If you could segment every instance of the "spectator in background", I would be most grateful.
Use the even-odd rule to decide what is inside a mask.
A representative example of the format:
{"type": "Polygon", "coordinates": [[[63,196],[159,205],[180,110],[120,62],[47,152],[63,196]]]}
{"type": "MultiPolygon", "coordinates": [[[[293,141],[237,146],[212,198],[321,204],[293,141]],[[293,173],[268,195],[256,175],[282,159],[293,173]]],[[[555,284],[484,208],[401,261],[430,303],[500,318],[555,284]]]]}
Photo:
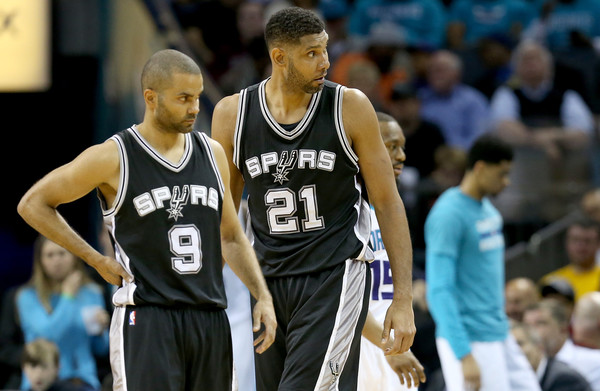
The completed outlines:
{"type": "Polygon", "coordinates": [[[586,219],[580,219],[571,223],[567,229],[565,240],[565,246],[568,264],[543,276],[540,281],[541,284],[545,284],[555,279],[562,279],[568,282],[574,290],[575,296],[575,303],[587,292],[595,291],[600,289],[600,266],[596,265],[595,260],[596,253],[600,246],[600,225],[592,220],[586,219]]]}
{"type": "Polygon", "coordinates": [[[522,321],[523,314],[526,308],[540,300],[540,295],[537,287],[534,281],[529,278],[519,277],[508,281],[505,286],[505,310],[508,317],[513,320],[518,322],[522,321]]]}
{"type": "Polygon", "coordinates": [[[553,279],[541,285],[540,289],[541,297],[558,301],[565,309],[568,318],[570,318],[575,304],[575,294],[572,287],[568,281],[561,279],[553,279]]]}
{"type": "Polygon", "coordinates": [[[442,50],[433,54],[430,60],[427,76],[428,86],[419,90],[419,97],[422,103],[421,111],[423,118],[432,122],[439,126],[441,130],[447,145],[465,150],[469,149],[475,139],[487,131],[489,119],[489,103],[483,94],[474,88],[462,83],[462,62],[458,56],[447,50],[442,50]]]}
{"type": "MultiPolygon", "coordinates": [[[[59,376],[60,380],[66,380],[83,385],[85,390],[97,390],[100,386],[94,354],[108,355],[108,326],[110,317],[105,308],[103,294],[99,286],[88,277],[83,262],[62,247],[40,235],[34,245],[34,256],[33,273],[29,282],[18,291],[16,301],[18,316],[26,344],[38,338],[45,338],[55,342],[61,353],[59,376]]],[[[25,376],[22,381],[22,390],[30,387],[28,380],[25,376]]]]}
{"type": "Polygon", "coordinates": [[[547,357],[544,351],[544,347],[541,338],[533,328],[520,322],[515,322],[511,328],[511,332],[538,376],[542,391],[592,391],[588,381],[577,371],[565,363],[553,357],[547,357]]]}
{"type": "Polygon", "coordinates": [[[357,78],[349,73],[354,65],[358,63],[364,68],[368,67],[372,68],[372,63],[378,68],[379,78],[376,85],[369,86],[369,90],[373,90],[371,96],[376,96],[380,106],[375,109],[382,110],[381,104],[387,102],[390,98],[394,84],[407,82],[409,80],[408,61],[402,48],[405,44],[404,38],[392,25],[390,30],[382,26],[378,26],[371,31],[366,39],[366,46],[362,48],[356,48],[341,55],[331,66],[328,78],[332,81],[349,87],[351,76],[357,78]]]}
{"type": "Polygon", "coordinates": [[[513,71],[511,63],[512,53],[514,49],[514,41],[506,34],[500,33],[484,37],[480,39],[476,47],[478,66],[474,73],[479,74],[473,80],[471,85],[484,94],[487,99],[491,99],[495,91],[509,80],[512,75],[513,71]]]}
{"type": "Polygon", "coordinates": [[[229,65],[220,78],[218,83],[224,95],[238,92],[248,84],[253,84],[263,79],[268,73],[270,64],[269,55],[265,45],[263,36],[264,30],[264,3],[257,1],[244,1],[236,8],[236,25],[241,46],[239,53],[232,56],[229,65]]]}
{"type": "Polygon", "coordinates": [[[422,45],[427,45],[434,48],[441,48],[445,42],[446,11],[440,0],[357,0],[350,15],[349,28],[349,35],[359,41],[364,41],[374,29],[383,29],[389,32],[396,31],[403,36],[406,44],[411,46],[422,45]]]}
{"type": "Polygon", "coordinates": [[[352,88],[356,88],[363,92],[370,100],[376,110],[381,110],[382,106],[382,98],[378,87],[381,79],[381,74],[376,64],[366,58],[351,64],[348,69],[346,86],[352,88]]]}
{"type": "Polygon", "coordinates": [[[243,50],[237,23],[238,17],[237,8],[246,1],[240,0],[211,0],[190,2],[182,0],[173,1],[174,10],[187,39],[196,55],[206,67],[211,76],[218,82],[223,74],[230,66],[230,62],[234,56],[239,55],[243,50]]]}
{"type": "Polygon", "coordinates": [[[551,53],[541,45],[528,41],[520,44],[514,51],[515,75],[514,82],[497,90],[491,101],[492,121],[500,136],[514,145],[527,145],[542,149],[550,158],[559,159],[563,154],[563,150],[582,149],[588,145],[593,128],[593,119],[591,111],[579,94],[574,91],[555,88],[553,81],[553,58],[551,53]]]}
{"type": "Polygon", "coordinates": [[[454,49],[462,49],[475,48],[482,38],[501,33],[508,33],[511,38],[518,41],[524,28],[526,28],[535,15],[533,7],[521,0],[454,0],[450,7],[447,35],[449,48],[454,49]]]}
{"type": "Polygon", "coordinates": [[[568,314],[564,306],[558,301],[550,299],[543,299],[529,308],[525,311],[523,319],[524,323],[534,328],[541,338],[546,356],[554,358],[568,364],[579,372],[587,380],[594,391],[600,390],[600,351],[575,345],[569,335],[569,319],[568,314]]]}
{"type": "Polygon", "coordinates": [[[600,3],[595,0],[547,0],[538,9],[537,16],[532,22],[524,34],[527,38],[532,38],[538,42],[545,45],[552,51],[566,51],[576,48],[591,48],[595,45],[595,41],[600,37],[600,3]]]}
{"type": "Polygon", "coordinates": [[[502,218],[488,197],[496,195],[507,186],[513,153],[509,145],[490,135],[484,135],[475,141],[468,154],[468,167],[459,187],[454,187],[444,192],[436,202],[427,218],[425,226],[427,301],[436,325],[437,346],[447,391],[470,389],[489,390],[540,390],[539,385],[534,373],[526,359],[509,333],[508,322],[504,309],[504,243],[502,218]]]}
{"type": "MultiPolygon", "coordinates": [[[[590,161],[588,152],[594,125],[592,114],[582,97],[576,91],[559,86],[565,82],[556,83],[553,75],[554,63],[552,55],[546,48],[528,40],[519,44],[514,53],[515,75],[508,84],[497,89],[491,101],[492,128],[505,140],[515,147],[515,166],[511,180],[513,186],[497,200],[496,204],[511,225],[529,224],[533,227],[547,224],[565,215],[570,205],[578,201],[581,193],[588,188],[591,175],[590,161]]],[[[521,231],[526,231],[526,227],[521,227],[521,231]]]]}
{"type": "Polygon", "coordinates": [[[572,337],[575,344],[600,351],[600,292],[595,291],[584,294],[578,301],[574,310],[571,322],[572,330],[572,337]]]}
{"type": "Polygon", "coordinates": [[[30,342],[25,345],[22,357],[22,369],[25,376],[31,386],[26,390],[33,391],[81,391],[85,389],[77,386],[67,381],[59,381],[60,354],[59,350],[55,343],[45,339],[39,338],[30,342]]]}
{"type": "Polygon", "coordinates": [[[421,102],[415,89],[409,83],[395,84],[392,91],[391,98],[386,107],[388,113],[396,119],[402,128],[406,137],[406,144],[408,149],[416,152],[408,154],[405,162],[405,166],[417,168],[420,179],[430,175],[435,167],[434,153],[440,146],[445,145],[445,140],[439,127],[433,123],[422,118],[421,113],[421,102]]]}

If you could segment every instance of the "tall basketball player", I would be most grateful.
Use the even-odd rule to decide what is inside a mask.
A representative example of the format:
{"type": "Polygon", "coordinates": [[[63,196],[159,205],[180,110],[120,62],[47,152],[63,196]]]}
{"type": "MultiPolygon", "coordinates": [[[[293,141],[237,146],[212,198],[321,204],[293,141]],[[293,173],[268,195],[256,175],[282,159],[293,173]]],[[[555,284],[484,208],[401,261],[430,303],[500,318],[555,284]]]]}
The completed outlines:
{"type": "Polygon", "coordinates": [[[382,338],[388,338],[392,328],[396,336],[390,352],[404,352],[411,346],[415,332],[412,308],[411,277],[412,252],[404,207],[399,196],[387,152],[379,134],[377,118],[372,105],[363,93],[325,80],[329,64],[327,52],[328,37],[322,21],[311,11],[291,6],[277,12],[267,22],[265,37],[272,64],[272,77],[220,101],[214,110],[212,136],[223,145],[230,162],[232,194],[237,206],[245,184],[248,196],[250,237],[274,299],[278,325],[276,341],[268,351],[256,358],[257,391],[324,390],[356,390],[361,332],[368,307],[369,277],[367,261],[374,259],[368,244],[370,229],[370,213],[367,192],[377,214],[390,260],[394,284],[394,298],[387,312],[382,338]]]}
{"type": "Polygon", "coordinates": [[[199,108],[199,97],[203,90],[203,79],[199,68],[191,58],[175,50],[164,50],[156,53],[147,61],[142,73],[142,86],[146,109],[143,122],[118,133],[103,143],[87,149],[71,162],[50,172],[23,196],[17,210],[29,224],[45,236],[82,258],[110,283],[120,286],[112,298],[115,305],[110,332],[111,360],[115,390],[196,390],[232,390],[233,374],[231,338],[225,309],[226,301],[222,275],[222,255],[256,298],[254,309],[254,331],[259,332],[261,321],[266,328],[255,341],[258,353],[262,353],[274,340],[276,323],[272,300],[252,249],[241,227],[230,195],[228,162],[222,148],[204,134],[192,130],[199,108]],[[80,198],[97,188],[105,222],[114,244],[116,260],[99,253],[78,235],[55,209],[60,205],[80,198]]]}

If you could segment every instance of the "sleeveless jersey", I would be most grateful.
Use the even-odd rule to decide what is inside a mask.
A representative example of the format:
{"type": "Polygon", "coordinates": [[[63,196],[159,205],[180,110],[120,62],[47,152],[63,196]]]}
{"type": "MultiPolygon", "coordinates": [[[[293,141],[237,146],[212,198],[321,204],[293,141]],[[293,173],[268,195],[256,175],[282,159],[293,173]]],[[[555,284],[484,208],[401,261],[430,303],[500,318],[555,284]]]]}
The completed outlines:
{"type": "Polygon", "coordinates": [[[99,191],[105,222],[114,244],[116,259],[134,276],[134,283],[124,285],[112,297],[116,305],[133,304],[137,305],[144,304],[179,307],[198,306],[205,309],[226,307],[226,298],[223,284],[220,233],[220,226],[222,207],[223,183],[207,136],[199,132],[192,132],[185,135],[185,151],[179,163],[173,164],[165,159],[145,141],[134,126],[117,134],[111,138],[118,145],[121,165],[119,188],[112,208],[108,210],[99,191]]]}
{"type": "Polygon", "coordinates": [[[382,324],[385,319],[385,315],[393,298],[393,283],[389,259],[382,239],[379,224],[374,209],[371,207],[370,213],[371,217],[371,229],[370,244],[374,254],[374,260],[370,264],[372,276],[371,282],[372,282],[370,298],[369,310],[378,322],[382,324]]]}
{"type": "Polygon", "coordinates": [[[348,142],[342,125],[342,101],[344,89],[341,85],[326,81],[323,89],[313,95],[305,115],[293,129],[287,130],[275,121],[266,104],[265,89],[268,79],[240,92],[237,121],[234,138],[233,160],[243,176],[248,196],[249,224],[249,235],[265,276],[270,277],[296,275],[318,271],[339,264],[349,258],[368,258],[368,236],[370,228],[368,205],[364,198],[359,174],[358,159],[348,142]]]}

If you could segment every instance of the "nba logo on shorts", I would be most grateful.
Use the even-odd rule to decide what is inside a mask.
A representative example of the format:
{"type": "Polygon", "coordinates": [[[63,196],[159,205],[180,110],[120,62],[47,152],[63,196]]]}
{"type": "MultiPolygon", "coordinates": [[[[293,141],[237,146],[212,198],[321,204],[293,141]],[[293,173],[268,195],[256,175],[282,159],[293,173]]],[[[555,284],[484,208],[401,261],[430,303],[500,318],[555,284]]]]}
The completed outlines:
{"type": "Polygon", "coordinates": [[[135,325],[136,323],[136,311],[131,311],[129,315],[129,325],[135,325]]]}

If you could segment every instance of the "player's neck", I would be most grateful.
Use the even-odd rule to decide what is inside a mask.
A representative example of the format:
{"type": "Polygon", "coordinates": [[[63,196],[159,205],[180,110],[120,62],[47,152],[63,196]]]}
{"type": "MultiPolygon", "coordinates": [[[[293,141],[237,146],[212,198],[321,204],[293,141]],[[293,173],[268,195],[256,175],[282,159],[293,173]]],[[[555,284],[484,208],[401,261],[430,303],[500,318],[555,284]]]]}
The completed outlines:
{"type": "Polygon", "coordinates": [[[140,135],[163,157],[173,163],[179,162],[184,152],[185,146],[185,134],[177,132],[170,132],[163,130],[145,121],[135,127],[140,135]]]}
{"type": "Polygon", "coordinates": [[[283,78],[275,75],[266,83],[265,91],[266,100],[269,111],[278,123],[289,124],[300,121],[306,112],[313,95],[298,89],[291,89],[285,82],[283,78]]]}
{"type": "Polygon", "coordinates": [[[461,182],[460,187],[461,191],[465,194],[477,200],[477,201],[481,201],[485,194],[483,194],[477,185],[476,181],[471,173],[467,172],[461,182]]]}

